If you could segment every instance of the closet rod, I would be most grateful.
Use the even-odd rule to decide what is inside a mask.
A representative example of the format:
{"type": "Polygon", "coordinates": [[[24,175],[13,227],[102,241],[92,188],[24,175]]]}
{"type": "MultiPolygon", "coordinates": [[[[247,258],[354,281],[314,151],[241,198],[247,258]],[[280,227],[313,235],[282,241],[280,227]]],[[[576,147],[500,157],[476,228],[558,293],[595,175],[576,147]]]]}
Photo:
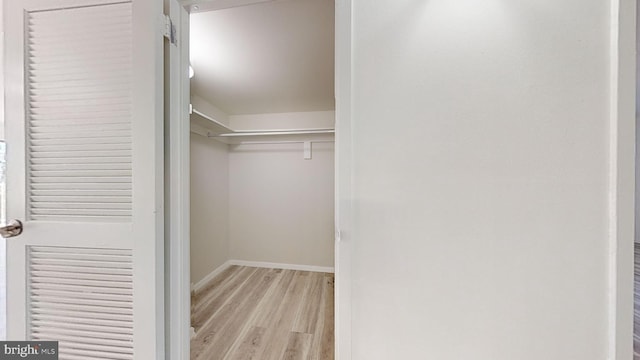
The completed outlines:
{"type": "Polygon", "coordinates": [[[334,143],[334,140],[313,140],[305,141],[301,140],[297,141],[296,140],[293,140],[289,141],[245,141],[236,143],[232,143],[228,145],[245,145],[272,144],[290,144],[303,143],[301,144],[308,143],[334,143]]]}
{"type": "Polygon", "coordinates": [[[265,131],[255,132],[243,132],[225,133],[214,135],[209,135],[209,137],[232,137],[253,136],[276,135],[296,135],[319,134],[334,134],[336,130],[332,129],[314,129],[312,130],[288,130],[284,131],[280,130],[265,131]]]}

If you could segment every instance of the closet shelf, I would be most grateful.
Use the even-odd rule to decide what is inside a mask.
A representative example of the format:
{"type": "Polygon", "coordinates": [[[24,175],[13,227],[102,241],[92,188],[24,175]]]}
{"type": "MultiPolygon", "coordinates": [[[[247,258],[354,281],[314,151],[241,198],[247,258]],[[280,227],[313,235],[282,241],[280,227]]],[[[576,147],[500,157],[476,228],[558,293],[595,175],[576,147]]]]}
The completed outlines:
{"type": "Polygon", "coordinates": [[[334,134],[334,129],[283,129],[279,130],[261,130],[241,131],[237,131],[228,133],[224,133],[213,135],[209,135],[209,137],[243,137],[262,136],[285,135],[302,135],[325,134],[334,134]]]}
{"type": "Polygon", "coordinates": [[[235,130],[229,127],[209,116],[193,108],[191,114],[192,132],[229,144],[239,144],[249,140],[253,140],[258,139],[264,141],[268,139],[281,143],[286,140],[294,142],[310,141],[319,142],[329,142],[333,140],[335,130],[331,128],[282,129],[256,130],[235,130]]]}
{"type": "Polygon", "coordinates": [[[192,108],[190,119],[192,124],[195,124],[207,131],[213,134],[228,133],[235,131],[222,123],[207,115],[201,112],[194,108],[192,108]]]}

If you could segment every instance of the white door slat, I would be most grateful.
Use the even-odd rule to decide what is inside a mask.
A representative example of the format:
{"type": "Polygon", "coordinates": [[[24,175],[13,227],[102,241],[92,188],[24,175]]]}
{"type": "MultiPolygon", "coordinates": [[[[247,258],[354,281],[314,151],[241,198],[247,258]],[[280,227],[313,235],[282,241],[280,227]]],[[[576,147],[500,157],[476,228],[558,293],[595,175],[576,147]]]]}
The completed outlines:
{"type": "Polygon", "coordinates": [[[42,318],[52,318],[57,317],[71,319],[79,319],[86,318],[100,322],[105,321],[109,322],[113,321],[128,322],[133,320],[133,311],[131,308],[121,307],[90,305],[85,305],[62,303],[56,303],[50,302],[46,303],[38,302],[33,303],[38,305],[33,309],[33,317],[38,316],[42,318]]]}
{"type": "Polygon", "coordinates": [[[79,293],[75,291],[54,290],[31,288],[30,293],[33,295],[38,295],[56,297],[62,297],[70,299],[82,299],[97,300],[127,303],[132,301],[132,296],[126,295],[109,294],[101,293],[91,293],[87,292],[79,293]]]}
{"type": "Polygon", "coordinates": [[[30,246],[30,254],[47,253],[62,253],[71,255],[76,254],[86,254],[107,255],[111,255],[132,256],[131,250],[127,249],[103,248],[75,247],[49,246],[30,246]]]}
{"type": "MultiPolygon", "coordinates": [[[[89,272],[96,268],[100,269],[101,268],[129,269],[133,268],[131,262],[115,261],[104,261],[98,262],[90,260],[65,259],[53,258],[49,258],[41,259],[35,256],[31,258],[31,264],[35,266],[38,265],[48,265],[71,266],[89,268],[85,270],[89,272]]],[[[81,268],[75,271],[83,271],[81,268]]]]}
{"type": "Polygon", "coordinates": [[[80,252],[76,253],[69,253],[50,251],[31,251],[30,256],[34,259],[64,259],[73,260],[94,261],[103,262],[101,261],[131,263],[131,255],[127,254],[126,255],[116,254],[100,254],[84,253],[80,252]]]}
{"type": "MultiPolygon", "coordinates": [[[[132,305],[125,302],[117,302],[106,300],[84,299],[63,297],[57,296],[46,296],[35,294],[31,294],[30,297],[33,300],[34,304],[45,302],[50,303],[63,304],[67,304],[71,306],[78,306],[78,308],[85,306],[108,307],[108,308],[130,310],[132,305]]],[[[40,309],[44,309],[44,305],[39,305],[40,309]]],[[[37,311],[35,307],[33,311],[37,311]]]]}
{"type": "Polygon", "coordinates": [[[82,190],[78,189],[62,190],[49,189],[48,190],[35,189],[31,191],[32,197],[41,196],[45,198],[50,197],[58,197],[62,198],[71,197],[83,197],[90,200],[93,197],[102,197],[102,196],[119,201],[125,201],[125,199],[131,196],[131,190],[82,190]]]}
{"type": "MultiPolygon", "coordinates": [[[[48,152],[87,151],[110,150],[132,150],[132,147],[130,143],[95,144],[86,143],[88,144],[74,145],[33,145],[29,147],[31,151],[40,152],[48,152]]],[[[118,172],[110,172],[113,170],[102,170],[110,174],[118,175],[118,172]]],[[[32,172],[32,176],[38,176],[36,172],[32,172]]],[[[131,174],[131,170],[128,170],[127,176],[131,174]]],[[[66,170],[61,173],[68,173],[66,170]]],[[[78,176],[76,175],[66,175],[69,176],[78,176]]]]}
{"type": "Polygon", "coordinates": [[[63,190],[67,191],[72,190],[92,190],[97,193],[104,190],[128,190],[129,194],[131,194],[131,190],[132,188],[131,183],[103,183],[99,184],[85,183],[77,183],[73,184],[65,183],[40,183],[36,184],[30,184],[31,191],[40,190],[63,190]]]}
{"type": "Polygon", "coordinates": [[[121,77],[130,76],[131,74],[130,70],[121,67],[111,70],[105,69],[106,73],[93,73],[89,70],[85,70],[78,72],[64,71],[43,71],[35,69],[30,70],[29,77],[29,81],[32,82],[44,83],[62,81],[77,81],[82,80],[86,81],[90,80],[99,81],[107,79],[108,74],[114,77],[121,77]]]}
{"type": "Polygon", "coordinates": [[[63,161],[60,161],[59,158],[44,157],[42,158],[32,158],[30,163],[37,165],[83,165],[81,164],[93,165],[97,164],[126,165],[130,166],[131,162],[131,156],[122,156],[100,157],[82,157],[79,156],[75,157],[69,157],[63,158],[63,161]]]}
{"type": "Polygon", "coordinates": [[[48,213],[41,216],[41,212],[31,215],[31,221],[65,222],[68,221],[79,223],[84,223],[82,222],[91,223],[101,222],[108,223],[119,223],[128,222],[132,212],[126,212],[122,214],[104,214],[98,215],[92,214],[86,215],[82,215],[75,213],[70,213],[63,211],[57,211],[52,214],[48,213]]]}
{"type": "Polygon", "coordinates": [[[43,13],[37,17],[32,17],[28,19],[28,28],[38,30],[37,33],[48,33],[48,30],[54,31],[58,29],[72,28],[79,29],[85,28],[90,29],[93,27],[100,28],[111,25],[119,25],[126,28],[130,26],[131,18],[131,14],[124,10],[110,9],[102,14],[95,14],[90,11],[82,11],[89,8],[78,8],[66,13],[58,13],[54,16],[50,14],[43,13]],[[111,18],[106,18],[107,15],[111,18]]]}
{"type": "Polygon", "coordinates": [[[124,281],[106,281],[102,279],[98,280],[92,280],[84,278],[74,278],[55,276],[43,276],[38,274],[41,274],[37,272],[34,274],[42,277],[42,280],[32,280],[34,284],[37,283],[44,282],[48,284],[57,284],[76,285],[81,286],[85,285],[90,286],[101,287],[103,286],[109,288],[115,287],[116,288],[131,289],[132,285],[129,278],[124,281]]]}
{"type": "Polygon", "coordinates": [[[51,264],[43,261],[41,264],[31,264],[30,269],[32,270],[46,272],[64,272],[74,274],[78,273],[85,274],[119,275],[122,276],[132,276],[133,274],[130,268],[126,269],[120,268],[110,268],[90,267],[65,264],[51,264]]]}
{"type": "Polygon", "coordinates": [[[114,176],[106,177],[108,176],[100,177],[102,176],[80,177],[71,177],[67,176],[63,177],[55,177],[39,176],[31,179],[33,184],[44,183],[61,183],[68,184],[83,183],[87,184],[90,183],[94,184],[107,183],[131,183],[131,176],[114,176]]]}
{"type": "Polygon", "coordinates": [[[111,53],[105,54],[102,52],[89,53],[85,53],[80,56],[76,53],[70,53],[67,55],[57,54],[52,52],[45,60],[41,60],[39,56],[34,56],[36,52],[35,50],[32,50],[30,58],[30,64],[34,66],[42,64],[56,64],[68,62],[74,62],[81,58],[84,61],[107,61],[111,59],[119,59],[124,57],[121,51],[114,54],[111,53]]]}
{"type": "Polygon", "coordinates": [[[94,351],[82,350],[70,348],[66,348],[59,351],[61,357],[73,355],[83,357],[84,359],[107,360],[127,360],[131,358],[132,354],[122,354],[114,352],[110,353],[108,357],[104,357],[104,351],[94,351]]]}
{"type": "Polygon", "coordinates": [[[47,82],[79,80],[87,79],[90,80],[101,80],[106,79],[111,76],[122,77],[131,75],[131,70],[122,67],[103,73],[96,73],[89,69],[84,69],[80,71],[72,72],[71,71],[63,72],[58,71],[49,73],[44,73],[33,70],[29,74],[29,82],[47,82]]]}
{"type": "MultiPolygon", "coordinates": [[[[87,357],[83,355],[79,356],[67,353],[64,352],[64,350],[60,350],[62,351],[59,351],[59,360],[87,360],[87,357]]],[[[120,359],[116,359],[105,357],[99,358],[95,358],[91,360],[122,360],[120,359]]],[[[62,346],[64,346],[65,342],[61,342],[62,346]]],[[[133,360],[133,357],[129,358],[133,360]]]]}
{"type": "Polygon", "coordinates": [[[32,205],[33,209],[63,209],[86,210],[107,209],[122,210],[126,210],[131,208],[131,202],[121,203],[92,203],[84,202],[62,203],[51,203],[35,201],[32,201],[32,205]]]}
{"type": "Polygon", "coordinates": [[[42,319],[36,316],[32,317],[32,325],[40,327],[53,327],[57,326],[60,328],[67,328],[97,332],[119,333],[128,334],[133,334],[132,323],[125,324],[128,326],[114,326],[98,324],[97,322],[91,322],[91,319],[87,319],[83,322],[72,322],[54,321],[46,319],[42,319]]]}
{"type": "Polygon", "coordinates": [[[69,89],[75,89],[79,92],[83,91],[85,88],[89,87],[93,89],[110,89],[114,86],[122,86],[131,87],[127,80],[130,76],[126,76],[114,76],[110,78],[94,78],[72,79],[64,79],[52,82],[36,83],[32,83],[29,90],[30,92],[52,90],[61,90],[65,89],[69,92],[69,89]]]}
{"type": "MultiPolygon", "coordinates": [[[[57,92],[54,94],[50,93],[43,93],[43,91],[34,90],[30,92],[30,98],[34,103],[64,101],[74,100],[95,99],[120,98],[122,101],[122,95],[124,91],[131,91],[127,88],[115,89],[101,89],[94,91],[88,91],[71,93],[57,92]]],[[[108,112],[108,114],[113,114],[113,112],[108,112]]],[[[95,118],[93,115],[91,118],[95,118]]]]}
{"type": "Polygon", "coordinates": [[[75,35],[72,30],[81,31],[84,29],[94,34],[102,29],[109,29],[113,31],[119,31],[130,28],[130,17],[124,12],[110,12],[99,16],[93,16],[90,14],[76,15],[72,16],[58,15],[57,19],[49,21],[41,18],[29,20],[29,35],[34,35],[45,36],[50,33],[57,34],[63,34],[69,36],[75,35]],[[103,19],[108,14],[113,19],[103,19]]]}
{"type": "Polygon", "coordinates": [[[60,87],[53,95],[45,86],[45,88],[33,86],[29,89],[29,94],[30,98],[37,96],[47,96],[52,97],[56,94],[61,95],[75,95],[80,96],[80,94],[94,95],[107,94],[113,94],[122,91],[130,90],[132,85],[124,80],[117,82],[111,82],[108,84],[92,85],[69,87],[60,87]]]}
{"type": "Polygon", "coordinates": [[[131,199],[128,197],[99,196],[31,196],[29,200],[31,201],[45,203],[76,203],[80,202],[87,203],[98,203],[102,204],[115,203],[130,203],[131,199]]]}
{"type": "Polygon", "coordinates": [[[110,296],[123,295],[132,295],[132,290],[125,288],[115,288],[107,287],[106,284],[102,286],[76,285],[70,285],[64,284],[32,281],[31,288],[34,293],[41,291],[57,291],[55,292],[66,291],[72,293],[82,292],[84,294],[89,293],[97,295],[95,296],[101,296],[98,294],[103,294],[108,297],[110,296]]]}
{"type": "MultiPolygon", "coordinates": [[[[74,28],[70,28],[64,29],[58,28],[48,34],[39,36],[30,41],[29,44],[32,49],[37,49],[39,45],[46,46],[47,42],[56,43],[68,36],[74,36],[74,40],[78,40],[80,44],[89,42],[91,40],[97,43],[105,43],[106,40],[110,40],[117,39],[121,41],[127,41],[131,37],[131,32],[118,27],[118,24],[113,24],[102,29],[109,34],[105,34],[103,38],[96,40],[96,34],[91,31],[74,34],[73,31],[82,31],[82,29],[74,28]]],[[[32,31],[31,35],[38,31],[32,31]]],[[[52,50],[56,50],[53,47],[52,50]]]]}
{"type": "MultiPolygon", "coordinates": [[[[43,308],[36,302],[32,316],[32,319],[43,320],[51,320],[78,323],[84,323],[100,325],[109,325],[119,327],[131,327],[133,318],[131,309],[129,309],[130,315],[116,314],[109,312],[96,312],[90,311],[86,312],[78,311],[69,311],[59,308],[43,308]]],[[[92,310],[90,306],[84,306],[81,308],[92,310]]],[[[70,304],[64,304],[68,307],[77,306],[70,304]]],[[[118,308],[109,308],[113,310],[118,308]]]]}
{"type": "Polygon", "coordinates": [[[130,26],[131,18],[130,5],[122,0],[120,5],[115,3],[104,6],[100,6],[97,10],[94,6],[70,8],[63,11],[47,11],[39,12],[28,18],[29,29],[34,24],[44,24],[55,27],[65,25],[89,26],[100,20],[105,24],[122,22],[122,20],[128,20],[124,23],[130,26]]]}
{"type": "Polygon", "coordinates": [[[123,130],[119,131],[103,131],[99,133],[85,131],[70,133],[47,133],[31,134],[31,139],[82,139],[105,138],[112,138],[127,137],[127,138],[131,136],[131,131],[126,131],[123,130]]]}
{"type": "Polygon", "coordinates": [[[128,104],[127,99],[123,93],[127,90],[122,90],[117,93],[114,92],[104,91],[104,95],[98,94],[84,94],[80,93],[76,94],[57,94],[37,95],[31,96],[31,108],[38,108],[77,107],[88,107],[104,105],[119,104],[128,104]]]}
{"type": "Polygon", "coordinates": [[[30,66],[32,76],[46,75],[63,74],[69,73],[69,67],[78,67],[83,65],[106,70],[112,69],[115,70],[120,70],[121,67],[128,65],[130,59],[125,56],[127,54],[106,54],[102,57],[93,59],[89,56],[94,56],[97,54],[87,54],[81,57],[76,56],[73,60],[64,61],[65,56],[62,56],[56,53],[56,59],[53,59],[44,63],[37,63],[34,61],[30,66]],[[111,55],[111,57],[106,57],[106,55],[111,55]]]}
{"type": "Polygon", "coordinates": [[[104,157],[111,158],[116,157],[131,156],[131,150],[119,150],[117,151],[84,151],[80,152],[74,151],[48,152],[44,153],[32,152],[31,155],[32,158],[75,158],[81,153],[83,157],[87,158],[100,157],[104,157]]]}
{"type": "Polygon", "coordinates": [[[101,274],[97,274],[82,272],[61,272],[63,271],[53,272],[43,271],[30,268],[31,273],[35,276],[32,280],[34,283],[41,282],[59,283],[64,284],[80,285],[99,286],[101,284],[109,288],[115,287],[132,289],[132,280],[130,275],[101,274]]]}
{"type": "MultiPolygon", "coordinates": [[[[68,130],[73,130],[76,126],[88,124],[94,125],[109,124],[129,124],[128,119],[124,118],[93,119],[86,119],[78,118],[76,119],[56,119],[36,120],[32,120],[28,123],[35,128],[38,128],[50,126],[57,126],[64,127],[68,130]]],[[[126,141],[126,139],[118,139],[118,144],[126,143],[130,143],[130,141],[126,141]]],[[[29,142],[33,145],[37,145],[33,141],[29,142]]],[[[109,142],[102,142],[105,143],[116,143],[113,141],[109,142]]],[[[63,139],[55,139],[59,141],[63,139]]],[[[102,137],[97,139],[103,139],[102,137]]]]}
{"type": "MultiPolygon", "coordinates": [[[[104,352],[111,353],[125,354],[129,354],[128,357],[122,357],[119,359],[132,359],[133,350],[130,346],[126,347],[120,346],[110,346],[91,344],[86,344],[79,342],[64,342],[63,340],[62,345],[67,349],[65,354],[60,356],[68,356],[70,355],[69,351],[72,351],[69,349],[86,349],[96,351],[102,351],[102,357],[93,357],[92,359],[100,358],[101,359],[105,359],[104,354],[104,352]]],[[[87,359],[86,355],[83,355],[85,360],[87,359]]],[[[108,357],[106,359],[114,359],[108,357]]],[[[111,354],[107,356],[112,356],[111,354]]]]}
{"type": "Polygon", "coordinates": [[[36,327],[32,331],[33,334],[39,334],[45,336],[55,334],[71,336],[76,336],[86,338],[91,338],[109,340],[132,341],[132,336],[128,334],[121,334],[105,333],[77,330],[57,328],[52,329],[48,331],[43,331],[36,327]]]}
{"type": "Polygon", "coordinates": [[[106,138],[101,138],[86,139],[78,138],[51,139],[32,139],[30,142],[31,145],[36,146],[61,145],[72,145],[95,144],[130,144],[132,138],[106,138]]]}
{"type": "Polygon", "coordinates": [[[94,351],[100,351],[101,356],[94,355],[91,359],[97,359],[95,358],[105,359],[105,356],[107,356],[106,359],[114,359],[112,353],[116,353],[120,355],[116,356],[124,356],[120,354],[128,354],[127,357],[120,357],[117,359],[132,359],[133,350],[130,345],[126,346],[104,345],[98,345],[94,343],[73,342],[63,341],[62,343],[66,350],[66,355],[70,354],[69,352],[75,349],[83,350],[84,349],[94,351]],[[105,355],[105,351],[110,354],[108,355],[105,355]]]}

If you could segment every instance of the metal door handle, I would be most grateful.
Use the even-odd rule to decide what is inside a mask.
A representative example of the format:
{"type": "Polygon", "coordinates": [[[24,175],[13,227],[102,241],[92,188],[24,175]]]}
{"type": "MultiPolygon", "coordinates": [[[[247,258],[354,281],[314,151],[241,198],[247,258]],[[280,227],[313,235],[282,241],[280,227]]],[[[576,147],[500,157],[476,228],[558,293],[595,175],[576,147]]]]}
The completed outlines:
{"type": "Polygon", "coordinates": [[[7,238],[14,237],[20,235],[23,231],[23,226],[21,221],[17,220],[12,220],[10,223],[5,226],[1,227],[0,228],[0,234],[3,238],[7,238]]]}

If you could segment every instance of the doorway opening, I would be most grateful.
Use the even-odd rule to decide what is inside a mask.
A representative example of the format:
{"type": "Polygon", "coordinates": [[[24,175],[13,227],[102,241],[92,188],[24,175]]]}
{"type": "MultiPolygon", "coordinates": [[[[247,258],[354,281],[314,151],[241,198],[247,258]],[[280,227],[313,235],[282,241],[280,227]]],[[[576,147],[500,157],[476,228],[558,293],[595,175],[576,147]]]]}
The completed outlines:
{"type": "Polygon", "coordinates": [[[252,355],[257,358],[279,358],[295,354],[295,358],[333,359],[334,355],[334,156],[335,103],[334,92],[334,0],[291,0],[274,2],[255,1],[250,5],[218,8],[205,4],[191,6],[190,22],[190,59],[193,70],[191,82],[191,260],[191,359],[228,359],[252,355]]]}

